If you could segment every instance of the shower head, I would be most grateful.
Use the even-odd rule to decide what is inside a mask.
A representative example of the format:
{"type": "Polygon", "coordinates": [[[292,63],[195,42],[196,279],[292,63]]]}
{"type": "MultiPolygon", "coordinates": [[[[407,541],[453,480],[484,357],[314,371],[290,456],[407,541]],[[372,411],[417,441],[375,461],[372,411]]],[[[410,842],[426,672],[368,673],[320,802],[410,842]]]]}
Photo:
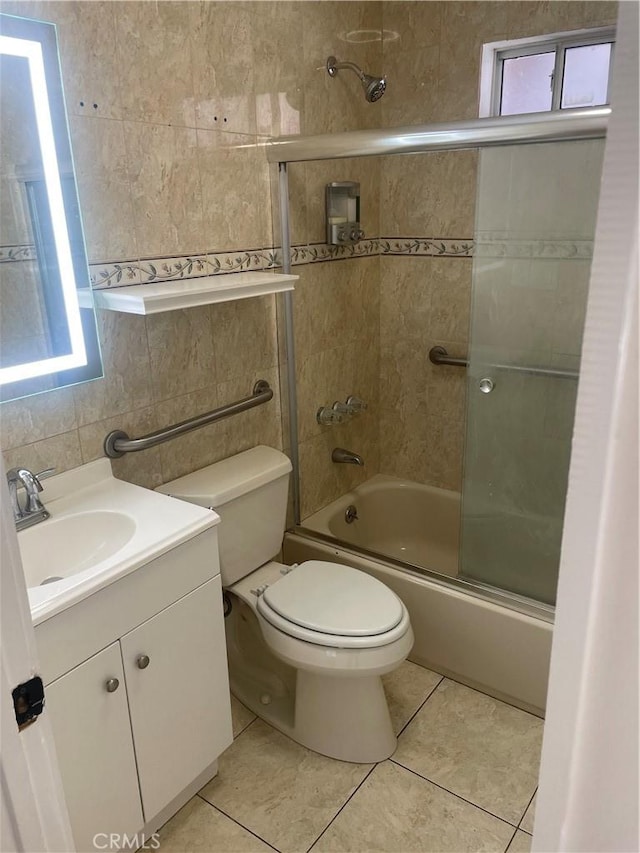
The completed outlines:
{"type": "Polygon", "coordinates": [[[334,56],[330,56],[327,60],[326,67],[328,74],[334,78],[340,69],[352,70],[357,75],[361,82],[365,93],[365,97],[368,102],[372,103],[380,99],[386,90],[386,77],[377,77],[366,74],[354,63],[346,61],[340,62],[334,56]]]}

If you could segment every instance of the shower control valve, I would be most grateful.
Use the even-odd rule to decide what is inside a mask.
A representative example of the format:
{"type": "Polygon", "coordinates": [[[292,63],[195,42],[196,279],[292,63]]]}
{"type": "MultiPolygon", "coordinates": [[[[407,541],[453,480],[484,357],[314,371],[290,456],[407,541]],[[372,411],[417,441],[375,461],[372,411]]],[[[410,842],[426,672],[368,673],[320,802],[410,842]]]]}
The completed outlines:
{"type": "Polygon", "coordinates": [[[368,406],[366,402],[359,398],[351,394],[347,399],[345,404],[348,412],[351,414],[358,414],[366,410],[367,410],[368,406]]]}
{"type": "Polygon", "coordinates": [[[316,414],[316,421],[321,425],[331,425],[344,423],[347,419],[348,415],[333,408],[332,408],[326,406],[319,408],[316,414]]]}
{"type": "Polygon", "coordinates": [[[332,407],[333,411],[348,417],[351,413],[351,412],[347,404],[339,401],[335,401],[332,407]]]}

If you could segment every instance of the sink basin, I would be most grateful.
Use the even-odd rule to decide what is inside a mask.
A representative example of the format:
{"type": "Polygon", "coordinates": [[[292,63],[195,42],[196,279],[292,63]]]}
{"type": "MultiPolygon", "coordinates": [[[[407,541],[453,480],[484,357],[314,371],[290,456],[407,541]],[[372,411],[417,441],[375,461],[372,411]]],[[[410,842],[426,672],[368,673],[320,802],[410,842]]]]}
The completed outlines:
{"type": "Polygon", "coordinates": [[[18,540],[29,599],[33,625],[37,625],[157,558],[218,523],[220,519],[214,512],[114,478],[109,460],[103,458],[47,479],[40,497],[51,517],[18,533],[18,540]]]}
{"type": "Polygon", "coordinates": [[[28,589],[43,584],[57,582],[97,564],[117,554],[132,538],[136,530],[136,523],[129,515],[115,511],[89,511],[51,519],[22,532],[19,540],[24,573],[28,589]]]}

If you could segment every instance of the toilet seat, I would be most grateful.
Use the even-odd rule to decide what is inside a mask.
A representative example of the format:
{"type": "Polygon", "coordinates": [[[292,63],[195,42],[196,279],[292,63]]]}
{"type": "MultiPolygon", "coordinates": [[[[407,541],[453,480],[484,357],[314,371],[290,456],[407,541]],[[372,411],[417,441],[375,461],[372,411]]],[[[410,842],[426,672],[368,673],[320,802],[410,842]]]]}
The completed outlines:
{"type": "Polygon", "coordinates": [[[274,627],[291,637],[318,645],[344,649],[372,648],[388,645],[403,636],[409,628],[409,616],[403,604],[393,591],[376,579],[354,568],[340,564],[318,561],[308,561],[296,567],[262,589],[256,603],[258,613],[274,627]]]}

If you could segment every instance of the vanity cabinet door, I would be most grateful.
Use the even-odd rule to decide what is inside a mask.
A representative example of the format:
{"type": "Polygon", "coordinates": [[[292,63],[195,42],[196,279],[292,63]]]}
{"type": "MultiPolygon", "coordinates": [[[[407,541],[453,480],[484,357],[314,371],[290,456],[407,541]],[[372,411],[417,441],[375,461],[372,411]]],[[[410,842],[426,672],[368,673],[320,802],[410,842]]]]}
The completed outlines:
{"type": "Polygon", "coordinates": [[[147,821],[153,817],[214,762],[232,741],[230,703],[220,577],[217,576],[123,637],[121,642],[144,814],[147,821]]]}
{"type": "Polygon", "coordinates": [[[50,714],[57,754],[76,847],[79,851],[96,849],[93,839],[97,833],[136,833],[143,827],[143,820],[119,642],[115,642],[46,687],[46,713],[50,714]]]}

